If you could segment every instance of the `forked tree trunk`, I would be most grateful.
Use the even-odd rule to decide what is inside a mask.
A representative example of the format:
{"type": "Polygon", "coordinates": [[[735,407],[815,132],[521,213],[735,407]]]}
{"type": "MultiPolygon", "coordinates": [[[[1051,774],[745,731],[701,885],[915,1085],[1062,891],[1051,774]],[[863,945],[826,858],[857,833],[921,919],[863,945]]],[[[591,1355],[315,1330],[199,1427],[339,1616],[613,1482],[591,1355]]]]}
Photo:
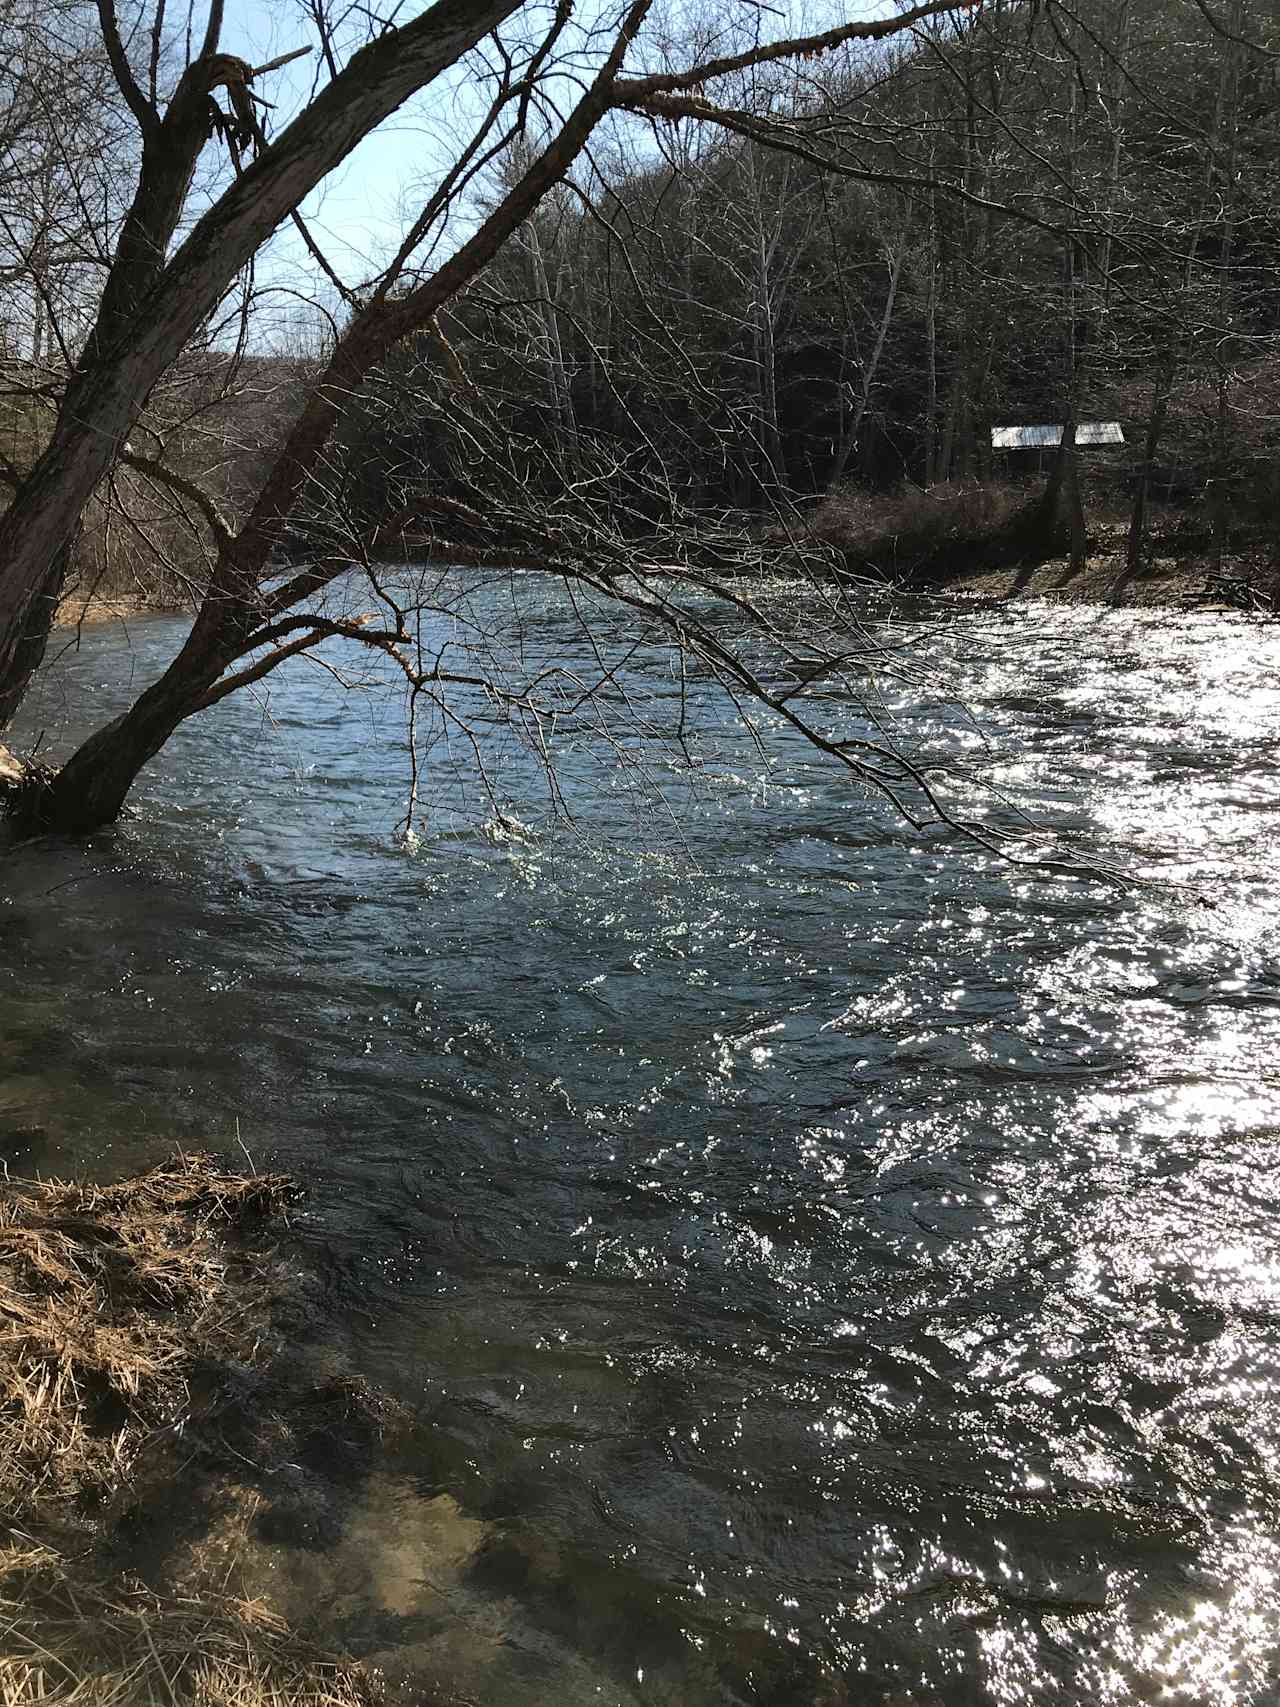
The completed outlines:
{"type": "Polygon", "coordinates": [[[80,372],[74,375],[50,441],[0,520],[0,726],[11,718],[41,657],[72,541],[88,500],[111,466],[151,392],[236,276],[280,223],[374,126],[456,60],[516,7],[518,0],[438,0],[421,17],[367,45],[209,210],[169,262],[164,260],[204,138],[210,68],[201,60],[188,69],[163,120],[155,113],[152,132],[144,122],[143,171],[80,372]]]}
{"type": "Polygon", "coordinates": [[[82,834],[116,819],[141,768],[156,754],[182,722],[210,704],[225,671],[254,648],[271,622],[326,586],[340,570],[332,561],[302,572],[268,594],[261,587],[272,549],[279,543],[306,482],[321,459],[343,406],[395,343],[429,322],[491,259],[567,172],[607,108],[613,78],[651,0],[634,0],[607,62],[551,144],[528,168],[481,227],[423,285],[401,297],[377,297],[354,318],[292,428],[237,538],[225,540],[191,634],[164,674],[124,714],[92,735],[52,778],[34,777],[15,802],[14,813],[28,828],[82,834]]]}

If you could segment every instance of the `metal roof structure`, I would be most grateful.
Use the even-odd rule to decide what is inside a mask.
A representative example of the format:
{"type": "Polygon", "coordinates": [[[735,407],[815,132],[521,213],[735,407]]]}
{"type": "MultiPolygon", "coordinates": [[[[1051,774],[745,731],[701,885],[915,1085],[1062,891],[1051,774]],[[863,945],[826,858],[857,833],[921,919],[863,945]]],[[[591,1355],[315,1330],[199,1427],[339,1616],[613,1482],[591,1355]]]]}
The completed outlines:
{"type": "MultiPolygon", "coordinates": [[[[991,428],[992,449],[1014,450],[1054,448],[1060,444],[1064,427],[1060,424],[1014,426],[1000,426],[991,428]]],[[[1079,446],[1122,444],[1125,442],[1120,422],[1081,422],[1075,426],[1075,444],[1079,446]]]]}

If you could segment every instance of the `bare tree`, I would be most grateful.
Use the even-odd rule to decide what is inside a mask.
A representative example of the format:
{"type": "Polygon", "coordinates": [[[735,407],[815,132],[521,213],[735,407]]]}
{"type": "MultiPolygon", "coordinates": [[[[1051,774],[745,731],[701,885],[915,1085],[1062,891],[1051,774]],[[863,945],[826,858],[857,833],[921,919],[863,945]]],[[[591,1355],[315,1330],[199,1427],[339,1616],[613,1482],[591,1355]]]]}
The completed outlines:
{"type": "Polygon", "coordinates": [[[104,48],[142,140],[136,189],[121,227],[92,326],[67,385],[47,447],[18,489],[0,524],[0,719],[12,714],[41,655],[67,563],[68,548],[85,506],[115,459],[149,394],[275,228],[367,132],[448,67],[515,8],[515,0],[443,0],[407,26],[381,34],[352,57],[291,125],[241,173],[170,256],[201,154],[216,127],[239,154],[256,141],[246,119],[253,80],[263,72],[219,51],[222,0],[213,0],[199,53],[184,69],[166,103],[154,86],[144,91],[127,56],[112,0],[100,0],[99,17],[104,48]],[[216,104],[218,90],[232,91],[230,118],[216,104]]]}
{"type": "MultiPolygon", "coordinates": [[[[113,465],[150,394],[239,273],[280,223],[369,130],[516,12],[515,0],[441,0],[409,25],[385,27],[340,67],[326,37],[330,79],[299,116],[270,143],[252,131],[253,81],[266,72],[218,52],[222,5],[214,0],[200,50],[183,69],[166,104],[138,81],[109,0],[99,0],[104,47],[141,136],[141,165],[91,330],[66,389],[49,442],[0,522],[0,712],[11,715],[41,654],[75,526],[94,491],[113,465]],[[240,156],[258,152],[170,253],[211,124],[240,156]],[[218,91],[228,91],[230,112],[215,111],[218,91]]],[[[845,24],[815,35],[770,41],[663,73],[627,75],[628,59],[641,52],[649,0],[634,0],[606,32],[603,19],[591,25],[584,48],[595,64],[576,103],[548,130],[546,142],[472,234],[435,267],[422,272],[414,259],[484,160],[528,129],[531,110],[557,111],[543,91],[571,18],[566,6],[521,47],[495,36],[488,108],[377,282],[351,295],[349,322],[242,523],[234,525],[211,495],[199,500],[217,554],[191,635],[171,666],[126,715],[98,732],[59,772],[25,795],[28,818],[61,829],[85,829],[116,816],[138,771],[183,719],[323,637],[324,625],[293,611],[346,568],[333,558],[313,561],[281,583],[269,584],[270,563],[321,460],[347,399],[407,333],[430,323],[518,233],[568,172],[608,113],[694,92],[745,67],[885,38],[942,9],[932,0],[889,20],[845,24]]]]}
{"type": "MultiPolygon", "coordinates": [[[[76,831],[112,820],[144,765],[183,720],[335,635],[409,661],[405,678],[419,704],[429,675],[413,659],[408,611],[376,594],[378,621],[323,603],[352,566],[413,553],[438,561],[529,564],[644,616],[715,666],[730,690],[789,719],[795,699],[745,655],[728,663],[688,607],[654,591],[674,574],[747,616],[739,574],[763,561],[760,539],[692,513],[688,500],[749,418],[752,454],[778,490],[787,456],[782,344],[823,249],[820,183],[854,185],[835,245],[881,278],[859,390],[851,397],[839,364],[825,384],[844,410],[838,455],[863,431],[895,338],[926,350],[928,379],[909,406],[934,476],[985,467],[983,412],[998,386],[1027,382],[1033,344],[1041,393],[1074,415],[1098,367],[1079,358],[1107,326],[1138,318],[1185,249],[1130,196],[1133,111],[1150,98],[1126,60],[1128,35],[1093,29],[1098,0],[973,10],[930,3],[801,37],[774,40],[747,6],[690,52],[654,25],[647,0],[578,23],[566,3],[549,15],[510,0],[443,0],[409,25],[379,24],[346,57],[318,8],[318,93],[273,140],[264,135],[257,103],[274,72],[222,54],[216,3],[199,52],[173,58],[167,97],[160,25],[125,36],[102,0],[100,37],[138,141],[137,185],[119,220],[94,318],[50,408],[48,442],[0,520],[0,709],[15,706],[39,657],[75,529],[95,493],[120,489],[120,469],[165,491],[195,520],[208,555],[191,633],[164,674],[52,776],[34,774],[17,805],[28,824],[76,831]],[[255,258],[285,219],[295,227],[334,310],[331,338],[252,486],[240,489],[176,456],[159,406],[219,306],[240,319],[232,342],[250,349],[255,258]],[[396,105],[466,63],[469,127],[409,215],[397,250],[377,272],[344,278],[299,214],[305,196],[396,105]],[[372,472],[343,465],[342,434],[372,396],[432,427],[436,448],[390,467],[376,508],[352,501],[372,472]],[[828,57],[908,33],[915,47],[892,62],[849,55],[837,76],[818,76],[828,57]],[[214,183],[209,211],[194,217],[190,184],[201,165],[214,183]],[[523,415],[511,375],[513,349],[531,375],[523,415]],[[1111,121],[1090,131],[1102,63],[1111,121]],[[585,283],[588,251],[608,273],[604,289],[585,283]],[[708,353],[739,389],[707,375],[708,353]],[[663,409],[682,390],[671,428],[663,409]]],[[[780,502],[768,554],[814,579],[831,571],[780,502]]],[[[797,660],[819,682],[841,652],[792,637],[797,660]]],[[[863,779],[892,793],[904,776],[877,753],[863,779]]],[[[768,637],[781,619],[752,606],[747,628],[768,637]]]]}

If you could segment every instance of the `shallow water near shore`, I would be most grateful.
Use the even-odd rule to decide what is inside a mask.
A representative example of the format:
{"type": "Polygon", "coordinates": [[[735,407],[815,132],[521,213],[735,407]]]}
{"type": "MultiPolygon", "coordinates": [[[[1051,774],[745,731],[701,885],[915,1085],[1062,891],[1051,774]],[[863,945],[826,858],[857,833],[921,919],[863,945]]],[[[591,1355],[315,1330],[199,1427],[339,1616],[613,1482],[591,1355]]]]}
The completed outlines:
{"type": "MultiPolygon", "coordinates": [[[[967,711],[942,694],[901,701],[901,733],[932,751],[967,751],[1024,804],[1091,837],[1112,858],[1185,885],[1125,892],[1031,875],[908,829],[784,739],[764,773],[723,705],[695,700],[704,763],[687,775],[654,756],[639,781],[571,743],[558,772],[574,824],[551,820],[537,767],[486,724],[483,749],[504,783],[505,821],[438,749],[417,845],[396,844],[406,779],[401,694],[389,677],[348,694],[305,665],[274,677],[269,702],[233,699],[182,731],[141,782],[135,818],[84,848],[44,841],[10,852],[0,870],[0,1153],[15,1170],[125,1172],[199,1139],[297,1174],[311,1194],[296,1233],[326,1279],[323,1336],[421,1419],[415,1458],[376,1467],[326,1553],[283,1545],[261,1562],[328,1612],[336,1637],[413,1678],[442,1660],[474,1701],[722,1703],[1267,1703],[1280,1691],[1280,904],[1280,629],[1239,619],[1029,608],[993,629],[966,618],[946,646],[967,711]]],[[[88,631],[47,670],[21,731],[55,757],[86,724],[125,704],[171,654],[181,623],[153,619],[88,631]]],[[[521,644],[574,662],[575,630],[553,597],[527,593],[521,644]]],[[[473,595],[492,617],[505,590],[479,585],[473,595]]]]}

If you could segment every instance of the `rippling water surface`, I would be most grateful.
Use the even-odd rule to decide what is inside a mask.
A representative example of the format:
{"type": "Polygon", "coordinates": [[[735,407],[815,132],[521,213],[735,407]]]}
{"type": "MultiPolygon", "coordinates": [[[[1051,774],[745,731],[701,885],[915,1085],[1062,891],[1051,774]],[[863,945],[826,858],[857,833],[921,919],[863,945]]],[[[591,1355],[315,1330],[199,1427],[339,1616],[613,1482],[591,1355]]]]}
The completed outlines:
{"type": "MultiPolygon", "coordinates": [[[[0,866],[0,1143],[13,1166],[124,1171],[199,1137],[299,1173],[312,1190],[304,1234],[326,1273],[334,1340],[424,1419],[420,1461],[374,1477],[329,1574],[304,1578],[340,1626],[355,1599],[390,1661],[424,1654],[475,1701],[832,1704],[1270,1703],[1280,1697],[1280,928],[1280,630],[1233,619],[1072,610],[960,627],[949,645],[968,710],[927,698],[902,705],[904,735],[979,755],[996,782],[1127,863],[1185,886],[1125,892],[1034,876],[912,833],[783,739],[764,773],[722,706],[695,701],[705,761],[690,778],[634,745],[621,772],[571,744],[560,771],[572,825],[540,817],[539,778],[495,729],[481,732],[515,826],[502,827],[473,781],[432,795],[418,846],[397,845],[406,755],[395,685],[347,694],[306,666],[275,678],[269,703],[233,699],[182,732],[143,780],[134,820],[85,848],[37,842],[0,866]]],[[[153,675],[181,628],[158,620],[90,632],[48,672],[24,722],[50,753],[153,675]]],[[[581,644],[554,600],[529,597],[524,643],[562,658],[581,644]]]]}

